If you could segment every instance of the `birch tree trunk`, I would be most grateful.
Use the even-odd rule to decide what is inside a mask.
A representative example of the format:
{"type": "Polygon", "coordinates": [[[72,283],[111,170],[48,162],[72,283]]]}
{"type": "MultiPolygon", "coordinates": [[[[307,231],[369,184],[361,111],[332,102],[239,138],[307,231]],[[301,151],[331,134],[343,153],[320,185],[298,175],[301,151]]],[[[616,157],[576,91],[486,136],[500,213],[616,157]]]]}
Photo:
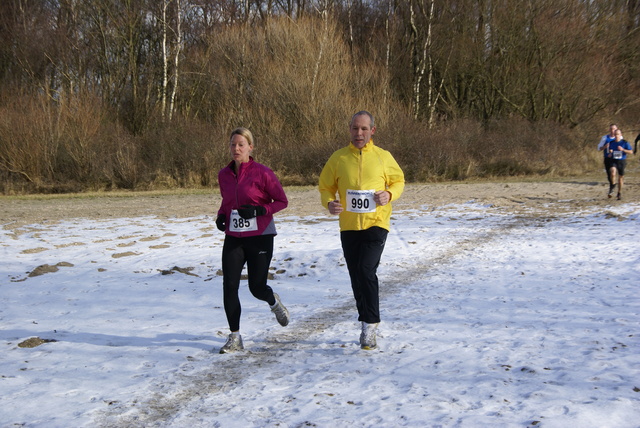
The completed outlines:
{"type": "Polygon", "coordinates": [[[174,112],[176,95],[178,89],[180,56],[182,48],[182,32],[181,23],[182,19],[181,0],[176,0],[176,44],[174,56],[174,65],[173,84],[169,109],[169,120],[171,120],[174,112]]]}
{"type": "Polygon", "coordinates": [[[419,119],[420,113],[421,94],[422,82],[423,81],[426,67],[426,42],[421,42],[421,32],[419,29],[418,17],[414,5],[415,1],[410,2],[410,23],[412,54],[412,71],[413,75],[412,94],[411,108],[414,121],[419,119]]]}
{"type": "MultiPolygon", "coordinates": [[[[410,23],[413,55],[412,59],[413,63],[412,110],[414,120],[419,120],[422,115],[426,115],[428,127],[432,128],[435,124],[435,116],[437,104],[441,97],[444,80],[444,74],[448,65],[449,58],[441,71],[442,75],[439,82],[435,82],[435,63],[433,49],[433,28],[435,17],[435,0],[419,0],[410,2],[410,23]],[[421,99],[424,91],[425,78],[426,80],[426,100],[421,99]],[[424,103],[426,112],[421,109],[424,103]]],[[[450,48],[448,59],[452,53],[450,48]]]]}
{"type": "Polygon", "coordinates": [[[163,0],[161,20],[162,36],[162,58],[163,74],[161,86],[161,111],[162,121],[165,122],[167,100],[168,84],[168,65],[167,38],[168,27],[167,18],[167,12],[168,6],[171,0],[163,0]]]}
{"type": "Polygon", "coordinates": [[[328,21],[329,17],[328,2],[324,2],[324,7],[321,13],[323,24],[323,33],[322,38],[320,42],[320,47],[318,55],[315,63],[312,81],[311,101],[315,101],[316,89],[316,84],[318,77],[318,75],[323,58],[324,50],[327,44],[328,40],[328,21]]]}

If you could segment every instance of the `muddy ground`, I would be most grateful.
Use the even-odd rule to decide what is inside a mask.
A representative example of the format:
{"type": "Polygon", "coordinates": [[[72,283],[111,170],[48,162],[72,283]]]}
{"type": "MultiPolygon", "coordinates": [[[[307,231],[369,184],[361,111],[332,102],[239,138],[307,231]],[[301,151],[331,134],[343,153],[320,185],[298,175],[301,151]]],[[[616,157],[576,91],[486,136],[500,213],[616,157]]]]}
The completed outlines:
{"type": "MultiPolygon", "coordinates": [[[[407,183],[403,196],[393,204],[395,210],[423,207],[440,207],[450,204],[459,204],[473,202],[513,212],[551,214],[555,212],[580,211],[600,206],[605,211],[616,204],[640,201],[640,171],[633,171],[627,175],[622,201],[607,198],[608,185],[604,176],[545,181],[460,182],[419,184],[407,183]]],[[[217,188],[208,193],[192,194],[157,193],[103,194],[98,196],[14,197],[0,197],[0,223],[4,229],[12,230],[28,224],[56,222],[71,218],[103,219],[127,217],[152,216],[171,218],[180,218],[215,214],[220,202],[220,197],[217,188]]],[[[287,187],[286,191],[289,199],[289,207],[279,215],[301,216],[325,214],[326,210],[320,206],[318,190],[312,187],[287,187]]]]}

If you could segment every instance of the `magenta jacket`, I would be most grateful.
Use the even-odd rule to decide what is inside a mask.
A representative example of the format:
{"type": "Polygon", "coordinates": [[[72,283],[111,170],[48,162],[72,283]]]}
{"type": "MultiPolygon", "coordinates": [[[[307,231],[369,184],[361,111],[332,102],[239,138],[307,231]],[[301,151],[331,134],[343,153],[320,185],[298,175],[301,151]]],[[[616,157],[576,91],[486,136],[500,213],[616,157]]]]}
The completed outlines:
{"type": "Polygon", "coordinates": [[[273,218],[273,214],[282,210],[288,206],[288,200],[280,182],[273,171],[264,165],[254,161],[251,157],[249,162],[241,163],[238,175],[234,172],[235,166],[234,161],[219,171],[218,178],[222,200],[218,213],[226,215],[227,223],[226,234],[237,237],[247,237],[260,235],[277,234],[273,218]],[[258,230],[247,232],[230,232],[229,227],[229,222],[231,211],[245,204],[265,206],[266,211],[265,215],[257,217],[258,230]]]}

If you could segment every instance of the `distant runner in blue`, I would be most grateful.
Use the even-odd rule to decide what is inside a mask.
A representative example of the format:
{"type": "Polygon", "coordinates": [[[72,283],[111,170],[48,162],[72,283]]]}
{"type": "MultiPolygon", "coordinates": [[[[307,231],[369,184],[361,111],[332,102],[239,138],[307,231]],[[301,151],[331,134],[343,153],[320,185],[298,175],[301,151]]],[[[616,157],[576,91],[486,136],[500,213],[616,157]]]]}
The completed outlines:
{"type": "Polygon", "coordinates": [[[610,124],[610,132],[602,137],[598,145],[598,150],[603,151],[604,157],[604,166],[608,181],[610,186],[609,189],[608,196],[611,197],[613,193],[616,184],[611,174],[611,158],[609,155],[608,147],[610,142],[615,140],[615,132],[618,128],[616,124],[610,124]]]}
{"type": "MultiPolygon", "coordinates": [[[[621,201],[624,181],[624,177],[627,154],[634,154],[630,143],[623,139],[621,129],[615,129],[615,140],[608,143],[608,148],[606,149],[611,160],[610,167],[610,173],[615,188],[616,178],[617,175],[618,192],[617,199],[621,201]]],[[[607,197],[612,198],[612,188],[607,197]]]]}

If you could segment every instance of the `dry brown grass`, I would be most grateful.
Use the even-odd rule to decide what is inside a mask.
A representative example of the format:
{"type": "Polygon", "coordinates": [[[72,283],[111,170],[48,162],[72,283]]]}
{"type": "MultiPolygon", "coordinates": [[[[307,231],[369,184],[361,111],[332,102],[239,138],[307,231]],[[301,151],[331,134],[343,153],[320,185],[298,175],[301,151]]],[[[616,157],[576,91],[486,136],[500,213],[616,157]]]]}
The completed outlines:
{"type": "Polygon", "coordinates": [[[355,111],[366,109],[376,116],[378,131],[375,138],[379,145],[391,151],[403,168],[409,181],[438,181],[521,176],[569,176],[600,168],[600,158],[595,150],[597,139],[606,127],[573,129],[550,122],[508,118],[487,123],[472,119],[453,119],[430,128],[425,123],[413,120],[400,101],[389,98],[389,78],[384,71],[363,59],[352,63],[347,47],[334,22],[303,18],[294,21],[287,19],[269,19],[261,26],[234,26],[213,34],[205,42],[199,55],[190,56],[191,67],[200,70],[200,80],[185,97],[201,98],[198,109],[185,111],[168,123],[153,119],[140,133],[125,129],[115,114],[96,97],[79,95],[55,103],[45,95],[26,97],[20,94],[6,97],[0,109],[0,194],[79,192],[122,189],[141,190],[184,188],[209,188],[216,185],[217,171],[228,162],[227,144],[229,132],[238,125],[250,128],[256,137],[255,159],[272,168],[286,185],[315,184],[322,166],[333,151],[348,143],[348,120],[355,111]]]}

